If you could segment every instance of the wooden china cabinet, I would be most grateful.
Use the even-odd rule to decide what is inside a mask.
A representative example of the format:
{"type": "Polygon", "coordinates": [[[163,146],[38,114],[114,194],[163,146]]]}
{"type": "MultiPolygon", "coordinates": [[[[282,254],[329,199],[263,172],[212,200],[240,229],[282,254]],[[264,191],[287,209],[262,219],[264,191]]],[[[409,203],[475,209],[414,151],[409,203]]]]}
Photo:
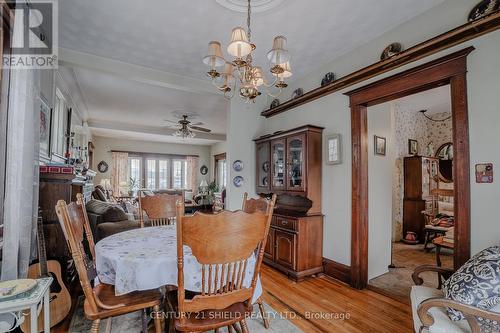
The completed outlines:
{"type": "Polygon", "coordinates": [[[322,146],[322,127],[309,125],[260,137],[254,140],[256,144],[256,192],[261,195],[276,193],[278,197],[265,250],[264,261],[269,265],[283,272],[293,279],[298,281],[307,276],[322,272],[323,218],[321,210],[322,146]]]}

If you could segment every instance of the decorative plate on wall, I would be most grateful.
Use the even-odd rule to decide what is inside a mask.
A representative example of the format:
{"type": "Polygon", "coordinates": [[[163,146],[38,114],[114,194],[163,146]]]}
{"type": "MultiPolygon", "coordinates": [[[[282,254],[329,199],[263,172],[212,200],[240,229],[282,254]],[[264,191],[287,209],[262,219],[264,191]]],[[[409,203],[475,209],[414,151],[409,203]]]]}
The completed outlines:
{"type": "Polygon", "coordinates": [[[269,162],[265,161],[267,162],[264,162],[262,167],[263,169],[263,171],[267,173],[269,170],[270,165],[269,162]]]}
{"type": "Polygon", "coordinates": [[[233,169],[238,172],[242,171],[244,167],[243,162],[241,160],[237,160],[233,162],[233,169]]]}
{"type": "Polygon", "coordinates": [[[233,180],[233,182],[234,186],[239,187],[241,187],[242,186],[244,182],[244,178],[241,176],[236,176],[233,180]]]}
{"type": "Polygon", "coordinates": [[[208,172],[208,167],[204,165],[200,168],[200,172],[202,175],[206,175],[208,172]]]}
{"type": "Polygon", "coordinates": [[[108,165],[105,161],[100,161],[97,167],[97,168],[100,173],[104,173],[108,171],[109,166],[108,165]]]}

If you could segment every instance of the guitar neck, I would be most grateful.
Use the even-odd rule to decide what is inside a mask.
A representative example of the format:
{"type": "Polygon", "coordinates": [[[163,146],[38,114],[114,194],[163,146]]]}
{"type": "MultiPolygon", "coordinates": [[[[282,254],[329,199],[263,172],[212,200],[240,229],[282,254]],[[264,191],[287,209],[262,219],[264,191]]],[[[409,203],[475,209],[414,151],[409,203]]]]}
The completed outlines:
{"type": "Polygon", "coordinates": [[[43,220],[41,216],[39,216],[37,225],[38,245],[39,262],[40,270],[40,275],[44,277],[48,276],[47,259],[45,245],[44,233],[43,228],[43,220]]]}

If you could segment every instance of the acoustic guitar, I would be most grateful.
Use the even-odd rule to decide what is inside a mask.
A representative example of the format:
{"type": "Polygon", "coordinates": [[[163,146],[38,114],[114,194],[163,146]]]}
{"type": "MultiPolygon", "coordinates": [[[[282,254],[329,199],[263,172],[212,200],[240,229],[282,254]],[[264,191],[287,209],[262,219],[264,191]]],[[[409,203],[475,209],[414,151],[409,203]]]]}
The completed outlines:
{"type": "MultiPolygon", "coordinates": [[[[42,218],[39,216],[37,225],[38,227],[38,244],[39,262],[29,266],[28,273],[28,278],[36,279],[43,277],[52,277],[53,281],[50,288],[50,328],[61,322],[69,314],[71,307],[71,297],[66,287],[63,282],[61,275],[61,267],[59,262],[55,260],[51,260],[47,261],[46,254],[42,218]]],[[[30,327],[30,320],[31,312],[26,316],[21,328],[24,333],[36,333],[43,332],[44,322],[44,313],[43,308],[38,317],[38,332],[31,332],[30,327]]]]}

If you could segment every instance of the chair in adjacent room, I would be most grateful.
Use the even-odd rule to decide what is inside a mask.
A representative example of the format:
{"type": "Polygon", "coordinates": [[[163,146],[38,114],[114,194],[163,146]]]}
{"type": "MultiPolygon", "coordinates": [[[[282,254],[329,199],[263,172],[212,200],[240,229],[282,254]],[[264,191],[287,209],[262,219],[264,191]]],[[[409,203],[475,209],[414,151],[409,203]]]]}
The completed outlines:
{"type": "Polygon", "coordinates": [[[176,205],[177,201],[183,202],[184,198],[182,192],[170,194],[171,193],[159,193],[152,195],[143,195],[141,190],[138,195],[140,222],[141,228],[144,227],[146,222],[151,226],[156,226],[171,225],[175,224],[176,214],[176,205]]]}

